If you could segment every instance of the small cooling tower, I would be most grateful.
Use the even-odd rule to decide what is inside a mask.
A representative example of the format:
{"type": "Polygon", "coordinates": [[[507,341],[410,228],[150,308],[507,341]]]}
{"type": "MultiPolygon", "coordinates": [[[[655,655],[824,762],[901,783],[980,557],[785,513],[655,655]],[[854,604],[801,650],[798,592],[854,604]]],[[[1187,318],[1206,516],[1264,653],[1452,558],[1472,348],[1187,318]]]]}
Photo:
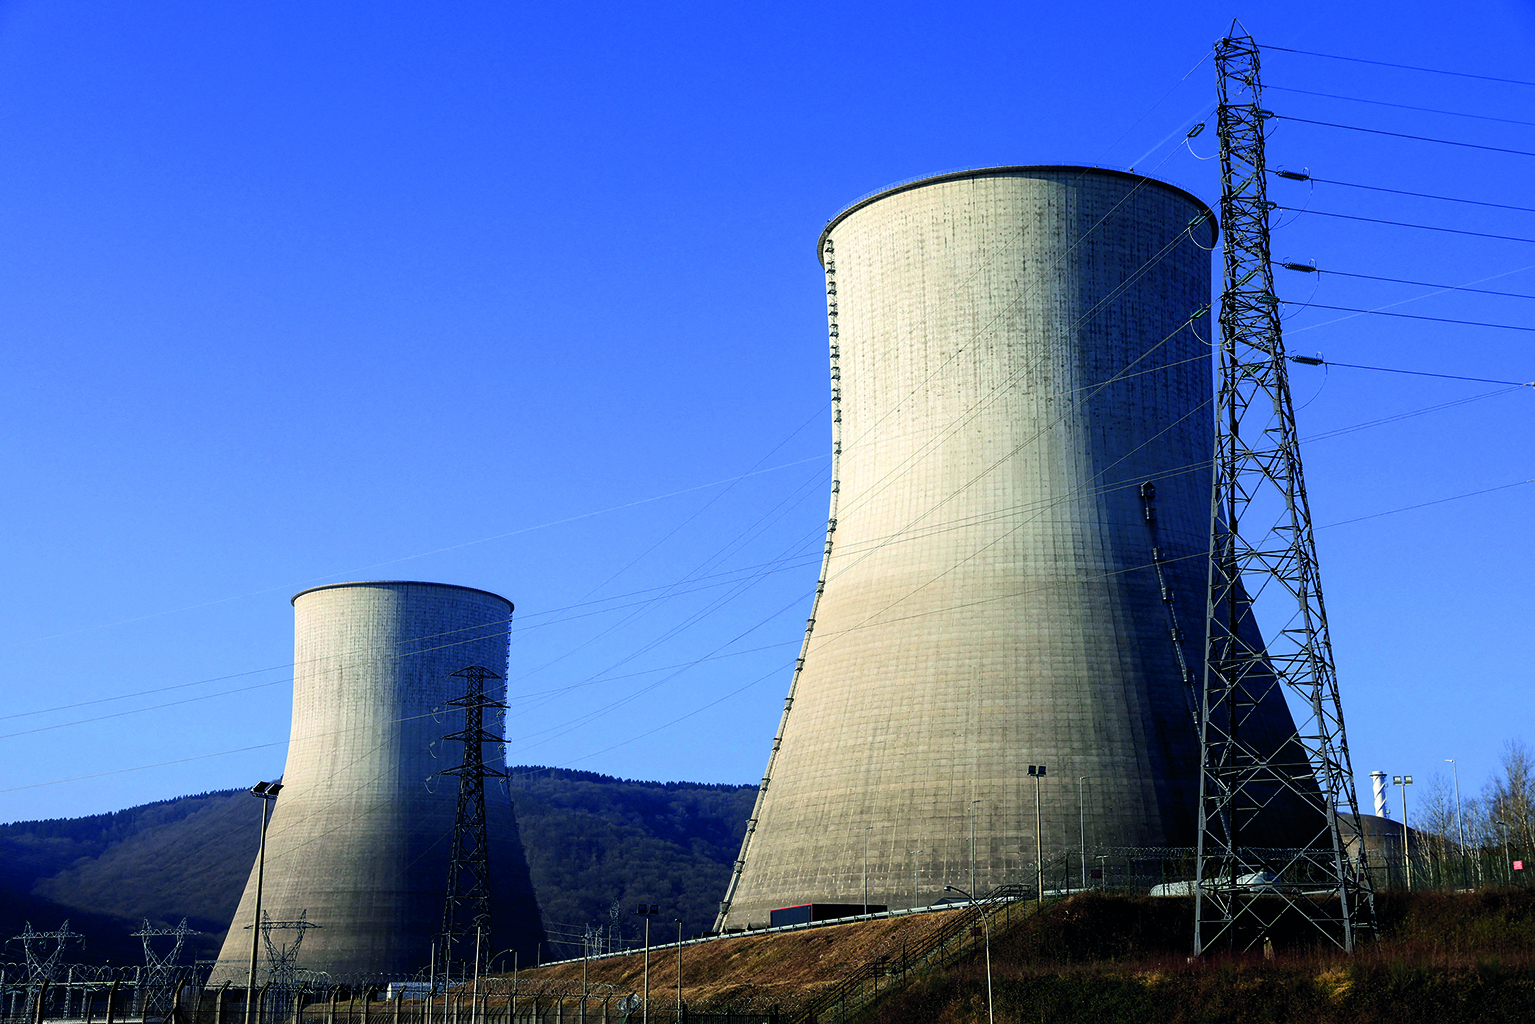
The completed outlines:
{"type": "MultiPolygon", "coordinates": [[[[1038,845],[1049,866],[1046,887],[1080,884],[1082,852],[1146,851],[1194,844],[1200,756],[1193,714],[1196,694],[1179,667],[1179,649],[1197,680],[1202,662],[1213,453],[1210,256],[1217,235],[1212,213],[1190,193],[1140,175],[1080,167],[1006,167],[943,175],[892,188],[843,210],[820,237],[832,325],[835,482],[822,585],[756,806],[718,923],[733,928],[767,923],[771,908],[812,902],[906,906],[939,898],[945,884],[984,891],[1004,882],[1034,883],[1038,845]],[[1046,764],[1036,833],[1036,788],[1028,766],[1046,764]],[[1155,537],[1142,493],[1147,482],[1154,486],[1155,537]],[[1154,544],[1163,560],[1164,589],[1152,560],[1154,544]],[[1183,632],[1173,637],[1169,604],[1183,632]]],[[[1277,749],[1295,729],[1278,694],[1264,698],[1244,728],[1277,749]]]]}
{"type": "MultiPolygon", "coordinates": [[[[442,739],[463,728],[463,712],[447,702],[463,694],[466,680],[453,674],[476,665],[505,677],[511,603],[494,594],[464,587],[418,582],[361,582],[317,587],[295,595],[295,665],[291,739],[281,794],[275,801],[267,837],[262,907],[275,922],[302,919],[315,927],[304,932],[297,968],[328,974],[333,981],[406,977],[428,966],[442,924],[459,780],[438,774],[463,762],[463,744],[442,739]]],[[[495,935],[486,939],[486,953],[514,947],[530,958],[544,936],[509,795],[499,779],[485,782],[495,935]]],[[[245,983],[256,881],[254,868],[210,982],[245,983]]],[[[498,746],[483,750],[487,765],[504,766],[498,746]]],[[[486,716],[486,731],[499,735],[499,717],[486,716]]],[[[292,944],[293,931],[273,933],[279,945],[292,944]]],[[[486,691],[499,696],[502,686],[490,679],[486,691]]],[[[258,818],[261,806],[251,798],[248,813],[258,818]]]]}

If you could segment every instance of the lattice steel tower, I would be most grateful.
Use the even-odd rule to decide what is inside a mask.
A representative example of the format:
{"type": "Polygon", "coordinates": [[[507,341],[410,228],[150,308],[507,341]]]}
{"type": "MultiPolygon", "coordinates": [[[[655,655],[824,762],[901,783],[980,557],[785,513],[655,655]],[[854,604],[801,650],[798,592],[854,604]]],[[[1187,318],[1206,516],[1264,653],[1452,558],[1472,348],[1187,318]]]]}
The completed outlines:
{"type": "Polygon", "coordinates": [[[130,934],[142,940],[145,963],[145,971],[139,995],[140,1008],[149,1013],[164,1013],[169,1009],[176,976],[184,970],[178,963],[186,937],[201,934],[189,927],[184,916],[176,928],[155,927],[145,918],[141,930],[130,934]],[[162,956],[154,951],[150,939],[164,936],[172,937],[175,941],[169,952],[162,956]]]}
{"type": "Polygon", "coordinates": [[[1202,772],[1194,953],[1220,945],[1246,948],[1260,942],[1281,917],[1298,913],[1347,952],[1374,923],[1374,905],[1359,834],[1358,809],[1319,577],[1311,518],[1304,484],[1270,258],[1264,122],[1274,115],[1262,108],[1258,45],[1238,26],[1216,46],[1219,95],[1218,122],[1223,185],[1220,211],[1225,232],[1205,676],[1201,714],[1202,772]],[[1286,695],[1299,728],[1296,741],[1274,748],[1254,741],[1249,725],[1262,702],[1286,695]],[[1279,840],[1258,824],[1266,808],[1281,802],[1301,802],[1315,813],[1292,820],[1292,834],[1279,840]],[[1255,603],[1269,614],[1288,607],[1288,617],[1264,644],[1252,615],[1255,603]]]}
{"type": "MultiPolygon", "coordinates": [[[[482,726],[485,709],[506,710],[506,704],[485,695],[485,680],[503,678],[485,667],[473,666],[451,674],[468,682],[465,694],[447,702],[451,706],[464,708],[464,730],[444,738],[464,743],[463,764],[443,771],[443,775],[458,776],[459,787],[442,929],[442,948],[445,963],[452,961],[459,940],[476,940],[482,933],[487,943],[490,937],[491,913],[489,851],[484,782],[486,777],[507,778],[506,773],[484,764],[483,744],[504,742],[502,737],[488,734],[482,726]]],[[[481,945],[476,941],[477,957],[481,945]]]]}

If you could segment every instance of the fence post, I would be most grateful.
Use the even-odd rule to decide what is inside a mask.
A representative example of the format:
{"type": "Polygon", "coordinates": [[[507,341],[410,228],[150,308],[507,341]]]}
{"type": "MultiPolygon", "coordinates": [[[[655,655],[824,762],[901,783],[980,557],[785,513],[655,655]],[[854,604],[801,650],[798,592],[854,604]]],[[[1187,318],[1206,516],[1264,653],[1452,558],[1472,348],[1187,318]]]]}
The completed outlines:
{"type": "Polygon", "coordinates": [[[43,1024],[45,1016],[44,1007],[49,984],[46,978],[40,984],[35,1004],[33,1010],[33,1024],[43,1024]]]}
{"type": "Polygon", "coordinates": [[[107,1000],[105,1019],[105,1024],[114,1024],[116,1004],[116,999],[119,986],[119,980],[114,978],[109,988],[107,1000]]]}

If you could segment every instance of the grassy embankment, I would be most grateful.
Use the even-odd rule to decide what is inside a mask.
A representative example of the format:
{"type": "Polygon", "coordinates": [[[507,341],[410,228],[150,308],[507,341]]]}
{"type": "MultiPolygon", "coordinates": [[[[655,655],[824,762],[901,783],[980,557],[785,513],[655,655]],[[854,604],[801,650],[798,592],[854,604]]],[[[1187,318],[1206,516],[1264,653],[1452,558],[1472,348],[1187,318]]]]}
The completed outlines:
{"type": "MultiPolygon", "coordinates": [[[[1319,948],[1296,935],[1268,961],[1261,955],[1216,955],[1190,964],[1191,912],[1188,901],[1122,897],[1080,897],[1058,903],[996,935],[992,949],[995,1010],[997,1022],[1133,1022],[1302,1021],[1314,1024],[1535,1021],[1535,890],[1464,893],[1390,893],[1378,898],[1380,934],[1351,957],[1319,948]]],[[[860,1018],[866,1024],[954,1024],[987,1020],[984,964],[978,956],[969,957],[889,994],[860,1018]]]]}
{"type": "MultiPolygon", "coordinates": [[[[1133,1022],[1302,1021],[1319,1024],[1535,1021],[1535,890],[1460,893],[1385,894],[1378,899],[1381,933],[1351,957],[1319,948],[1300,931],[1276,932],[1277,955],[1218,955],[1190,964],[1192,910],[1187,899],[1085,895],[1050,904],[1038,915],[1014,912],[1010,921],[995,920],[992,942],[993,987],[997,1022],[1133,1022]]],[[[771,935],[723,939],[684,948],[683,997],[691,1005],[735,1003],[798,1005],[883,956],[891,959],[962,910],[771,935]]],[[[884,978],[889,991],[857,1017],[864,1024],[968,1024],[986,1021],[986,981],[981,949],[975,944],[956,963],[914,979],[884,978]]],[[[591,962],[588,982],[623,992],[641,989],[642,958],[630,954],[591,962]]],[[[657,1003],[675,998],[675,950],[652,953],[651,992],[657,1003]]],[[[580,964],[524,972],[524,981],[580,981],[580,964]]]]}

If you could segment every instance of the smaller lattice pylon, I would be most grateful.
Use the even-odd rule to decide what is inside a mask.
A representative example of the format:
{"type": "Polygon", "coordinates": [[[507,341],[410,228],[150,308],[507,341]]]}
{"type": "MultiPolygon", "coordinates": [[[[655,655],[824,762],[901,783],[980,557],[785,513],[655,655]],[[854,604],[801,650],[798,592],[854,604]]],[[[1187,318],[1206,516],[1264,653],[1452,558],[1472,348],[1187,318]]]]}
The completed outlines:
{"type": "Polygon", "coordinates": [[[269,912],[262,911],[261,936],[266,954],[266,993],[262,1015],[273,1020],[283,1020],[288,1017],[294,995],[300,987],[297,959],[305,932],[320,925],[307,921],[307,907],[296,919],[274,920],[269,912]],[[278,931],[295,931],[296,935],[291,943],[282,946],[272,935],[278,931]]]}
{"type": "Polygon", "coordinates": [[[64,949],[71,941],[79,940],[83,943],[84,935],[69,931],[69,923],[66,919],[57,930],[49,932],[35,931],[27,920],[23,933],[10,939],[22,943],[29,985],[43,981],[56,981],[64,949]],[[43,943],[53,941],[53,947],[45,953],[38,947],[43,943]]]}
{"type": "Polygon", "coordinates": [[[268,911],[263,911],[261,926],[261,936],[266,953],[267,969],[267,983],[272,987],[284,991],[292,989],[298,956],[306,930],[322,927],[316,923],[307,922],[307,908],[294,920],[274,920],[268,911]],[[272,937],[275,931],[293,931],[297,933],[290,944],[282,945],[272,937]]]}
{"type": "Polygon", "coordinates": [[[187,937],[201,933],[188,927],[187,918],[182,918],[179,924],[174,928],[152,926],[149,920],[145,919],[140,930],[129,934],[142,939],[145,961],[145,977],[140,989],[140,1000],[150,1012],[163,1012],[169,1008],[177,963],[187,937]],[[160,937],[174,937],[174,944],[168,953],[162,956],[155,953],[150,939],[160,937]]]}

